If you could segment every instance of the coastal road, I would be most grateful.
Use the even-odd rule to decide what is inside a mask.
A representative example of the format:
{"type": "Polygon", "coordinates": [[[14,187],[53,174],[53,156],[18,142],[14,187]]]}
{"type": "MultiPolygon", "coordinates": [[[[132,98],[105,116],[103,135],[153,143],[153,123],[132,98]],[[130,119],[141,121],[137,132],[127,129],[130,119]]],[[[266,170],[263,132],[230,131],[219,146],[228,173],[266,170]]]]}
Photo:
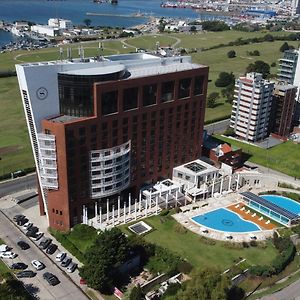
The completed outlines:
{"type": "Polygon", "coordinates": [[[224,120],[214,123],[204,126],[204,129],[208,131],[206,132],[211,135],[211,134],[216,133],[222,133],[226,130],[230,123],[230,119],[225,119],[227,120],[224,120]]]}
{"type": "Polygon", "coordinates": [[[17,262],[24,262],[29,266],[28,269],[35,270],[30,263],[33,259],[39,260],[45,264],[46,268],[37,272],[37,275],[33,278],[22,279],[26,289],[36,296],[40,299],[51,300],[59,299],[64,300],[70,299],[75,300],[86,300],[88,299],[84,294],[58,267],[54,262],[50,260],[44,252],[37,248],[33,241],[25,237],[16,226],[1,213],[0,214],[0,236],[10,247],[14,247],[12,251],[18,254],[18,257],[12,260],[8,259],[4,260],[9,264],[17,262]],[[42,276],[44,272],[50,272],[56,275],[61,283],[56,286],[52,287],[44,280],[42,276]],[[30,244],[30,249],[26,250],[20,250],[16,244],[20,239],[24,240],[30,244]]]}
{"type": "Polygon", "coordinates": [[[0,198],[14,193],[28,189],[37,189],[37,182],[36,173],[34,173],[22,177],[16,178],[12,180],[8,180],[1,183],[0,184],[0,198]]]}

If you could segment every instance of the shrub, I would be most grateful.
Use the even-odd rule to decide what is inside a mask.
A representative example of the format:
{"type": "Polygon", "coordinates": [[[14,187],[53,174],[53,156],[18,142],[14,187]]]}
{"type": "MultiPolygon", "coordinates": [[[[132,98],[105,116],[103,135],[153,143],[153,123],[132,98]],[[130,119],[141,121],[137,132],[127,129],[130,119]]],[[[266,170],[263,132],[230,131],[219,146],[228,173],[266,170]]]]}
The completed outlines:
{"type": "Polygon", "coordinates": [[[180,207],[175,207],[174,212],[176,213],[180,213],[181,211],[180,207]]]}
{"type": "Polygon", "coordinates": [[[242,242],[243,249],[244,248],[249,248],[249,244],[246,242],[242,242]]]}
{"type": "Polygon", "coordinates": [[[228,58],[232,58],[236,57],[236,52],[233,50],[232,50],[228,52],[227,55],[228,58]]]}
{"type": "Polygon", "coordinates": [[[169,214],[169,210],[168,209],[164,209],[160,212],[160,216],[165,216],[169,214]]]}
{"type": "Polygon", "coordinates": [[[253,240],[251,240],[250,243],[249,243],[251,247],[257,247],[258,243],[257,245],[257,241],[253,240]]]}
{"type": "Polygon", "coordinates": [[[186,261],[183,261],[179,262],[179,263],[177,267],[179,272],[185,274],[187,274],[191,272],[193,268],[191,264],[186,261]]]}

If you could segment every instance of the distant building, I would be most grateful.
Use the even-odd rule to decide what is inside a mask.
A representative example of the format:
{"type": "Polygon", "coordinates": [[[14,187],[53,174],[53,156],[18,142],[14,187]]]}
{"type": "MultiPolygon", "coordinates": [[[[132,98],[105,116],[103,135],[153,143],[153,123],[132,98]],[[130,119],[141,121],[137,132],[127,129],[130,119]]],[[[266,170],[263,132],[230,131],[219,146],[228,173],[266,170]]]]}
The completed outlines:
{"type": "Polygon", "coordinates": [[[31,31],[39,34],[48,36],[52,37],[59,36],[60,34],[60,30],[61,29],[52,27],[45,25],[35,25],[31,26],[31,31]]]}
{"type": "Polygon", "coordinates": [[[283,57],[279,59],[279,63],[278,76],[277,74],[278,80],[283,81],[289,84],[294,84],[295,76],[297,68],[297,64],[298,60],[299,52],[298,50],[288,50],[284,51],[283,57]]]}
{"type": "Polygon", "coordinates": [[[48,21],[48,26],[53,27],[57,27],[57,28],[65,30],[69,30],[73,29],[73,25],[71,21],[70,20],[55,18],[50,18],[48,21]]]}
{"type": "Polygon", "coordinates": [[[269,120],[272,103],[272,93],[275,84],[263,79],[261,74],[257,73],[247,73],[246,77],[240,77],[236,80],[235,87],[235,91],[230,124],[230,127],[234,129],[235,134],[242,139],[253,142],[265,138],[269,133],[269,120]]]}
{"type": "Polygon", "coordinates": [[[270,122],[271,132],[279,136],[284,137],[288,137],[293,128],[292,124],[295,107],[295,101],[297,90],[295,86],[287,84],[279,84],[275,86],[273,94],[273,101],[271,118],[270,122]]]}
{"type": "Polygon", "coordinates": [[[220,164],[224,163],[230,166],[234,170],[240,168],[242,163],[242,150],[243,149],[232,146],[229,144],[225,143],[221,143],[217,140],[210,136],[206,136],[208,137],[204,137],[203,152],[203,153],[213,161],[220,164]]]}

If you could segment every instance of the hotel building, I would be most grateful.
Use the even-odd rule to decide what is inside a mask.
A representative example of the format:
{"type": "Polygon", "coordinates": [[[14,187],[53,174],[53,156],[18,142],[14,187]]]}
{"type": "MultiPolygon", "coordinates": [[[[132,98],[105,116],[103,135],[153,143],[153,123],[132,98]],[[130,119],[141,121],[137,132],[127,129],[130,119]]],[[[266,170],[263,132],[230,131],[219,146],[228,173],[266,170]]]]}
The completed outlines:
{"type": "Polygon", "coordinates": [[[272,93],[275,84],[263,79],[261,74],[257,73],[249,73],[244,77],[240,77],[236,80],[234,97],[231,116],[230,125],[234,130],[235,133],[238,137],[247,141],[255,142],[264,138],[269,134],[269,120],[272,104],[272,93]]]}
{"type": "Polygon", "coordinates": [[[131,193],[135,197],[142,186],[171,176],[174,167],[196,159],[201,155],[205,105],[208,76],[208,67],[192,63],[190,57],[175,57],[163,58],[148,54],[136,53],[99,58],[22,64],[16,65],[20,89],[36,166],[40,193],[40,212],[48,217],[50,227],[60,230],[68,230],[77,223],[81,223],[83,206],[88,208],[88,214],[93,217],[95,202],[101,207],[109,198],[112,204],[117,197],[131,193]]]}

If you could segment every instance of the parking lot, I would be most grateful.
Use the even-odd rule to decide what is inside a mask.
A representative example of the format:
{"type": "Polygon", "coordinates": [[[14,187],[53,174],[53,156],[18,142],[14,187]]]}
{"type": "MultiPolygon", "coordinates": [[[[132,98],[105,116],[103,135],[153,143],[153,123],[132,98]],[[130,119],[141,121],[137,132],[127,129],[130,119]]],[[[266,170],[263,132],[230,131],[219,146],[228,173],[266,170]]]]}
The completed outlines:
{"type": "MultiPolygon", "coordinates": [[[[67,273],[65,268],[60,266],[60,263],[55,260],[55,256],[60,252],[65,250],[59,245],[57,250],[52,254],[46,254],[46,251],[39,248],[38,246],[42,239],[35,241],[25,235],[26,230],[12,221],[13,217],[17,214],[24,214],[34,226],[38,227],[39,231],[43,231],[45,236],[53,239],[47,232],[45,217],[40,217],[35,210],[37,207],[37,199],[33,198],[19,205],[9,202],[2,206],[2,212],[0,212],[0,236],[8,246],[12,247],[12,252],[19,255],[13,259],[6,258],[2,260],[9,265],[13,263],[22,262],[28,265],[28,269],[34,271],[38,274],[32,278],[23,278],[21,279],[26,289],[37,298],[46,300],[55,299],[88,299],[82,291],[86,287],[79,284],[80,278],[77,270],[72,273],[67,273]],[[60,282],[58,285],[52,286],[42,277],[45,272],[49,272],[57,276],[60,282]],[[31,260],[38,260],[45,265],[44,269],[37,271],[31,264],[31,260]],[[24,241],[30,245],[30,249],[22,250],[17,244],[20,240],[24,241]]],[[[67,255],[72,258],[74,262],[78,263],[78,261],[68,253],[67,255]]]]}

